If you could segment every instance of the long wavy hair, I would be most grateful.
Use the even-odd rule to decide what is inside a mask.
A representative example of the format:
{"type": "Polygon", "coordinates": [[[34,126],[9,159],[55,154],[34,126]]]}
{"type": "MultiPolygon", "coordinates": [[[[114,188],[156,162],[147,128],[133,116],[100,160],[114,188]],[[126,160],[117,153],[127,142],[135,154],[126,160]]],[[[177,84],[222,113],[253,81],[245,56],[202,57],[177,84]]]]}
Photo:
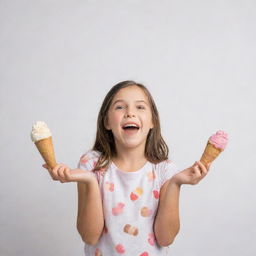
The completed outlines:
{"type": "Polygon", "coordinates": [[[92,149],[101,152],[100,156],[94,170],[105,169],[110,165],[112,157],[117,156],[114,137],[112,131],[105,128],[105,124],[107,120],[108,111],[111,105],[112,101],[114,97],[120,89],[125,88],[129,86],[137,86],[143,90],[147,97],[151,108],[152,118],[153,123],[154,127],[148,132],[145,148],[145,156],[148,161],[156,164],[164,160],[167,160],[169,151],[168,147],[161,135],[160,121],[158,111],[155,103],[149,91],[143,84],[139,83],[129,80],[114,85],[106,95],[99,112],[97,122],[97,128],[96,139],[94,145],[92,149]]]}

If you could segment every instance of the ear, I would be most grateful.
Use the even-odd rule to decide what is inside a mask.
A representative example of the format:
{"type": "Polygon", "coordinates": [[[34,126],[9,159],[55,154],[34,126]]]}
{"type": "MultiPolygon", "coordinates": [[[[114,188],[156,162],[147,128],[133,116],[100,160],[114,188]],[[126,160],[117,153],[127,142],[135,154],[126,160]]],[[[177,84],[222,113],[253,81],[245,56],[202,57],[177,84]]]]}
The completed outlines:
{"type": "Polygon", "coordinates": [[[153,129],[154,127],[153,121],[151,121],[151,124],[150,129],[153,129]]]}
{"type": "Polygon", "coordinates": [[[107,116],[104,120],[104,125],[105,129],[110,130],[111,130],[108,124],[108,120],[107,116]]]}

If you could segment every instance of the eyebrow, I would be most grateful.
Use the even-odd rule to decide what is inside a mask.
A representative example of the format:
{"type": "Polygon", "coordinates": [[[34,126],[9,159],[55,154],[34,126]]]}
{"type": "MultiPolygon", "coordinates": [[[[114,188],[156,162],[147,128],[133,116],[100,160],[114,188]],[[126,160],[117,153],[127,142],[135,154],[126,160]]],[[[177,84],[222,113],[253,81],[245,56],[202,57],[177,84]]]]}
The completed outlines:
{"type": "MultiPolygon", "coordinates": [[[[119,102],[125,102],[125,100],[124,100],[118,99],[120,100],[116,100],[113,104],[114,105],[119,102]]],[[[134,102],[139,103],[137,102],[142,102],[146,104],[147,106],[148,104],[146,101],[142,100],[137,100],[134,102]]]]}

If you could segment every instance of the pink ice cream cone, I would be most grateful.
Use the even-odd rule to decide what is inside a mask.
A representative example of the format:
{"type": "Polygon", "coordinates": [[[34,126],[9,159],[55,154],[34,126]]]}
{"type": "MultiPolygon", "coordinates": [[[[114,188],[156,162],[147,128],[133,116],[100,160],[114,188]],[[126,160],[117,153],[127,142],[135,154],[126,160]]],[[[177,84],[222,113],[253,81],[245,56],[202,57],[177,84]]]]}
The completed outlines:
{"type": "Polygon", "coordinates": [[[209,139],[200,160],[205,166],[210,163],[214,161],[218,156],[225,148],[228,142],[228,134],[223,131],[219,130],[216,134],[212,135],[209,139]]]}

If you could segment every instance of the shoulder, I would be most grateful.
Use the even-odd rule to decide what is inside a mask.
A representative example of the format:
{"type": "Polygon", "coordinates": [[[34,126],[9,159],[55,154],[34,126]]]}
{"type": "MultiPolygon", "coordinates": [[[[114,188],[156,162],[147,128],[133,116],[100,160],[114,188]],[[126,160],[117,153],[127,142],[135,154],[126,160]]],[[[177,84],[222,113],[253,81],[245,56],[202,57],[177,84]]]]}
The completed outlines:
{"type": "Polygon", "coordinates": [[[85,163],[90,160],[93,159],[98,159],[101,154],[101,152],[93,150],[89,150],[82,154],[81,158],[80,156],[80,161],[84,162],[85,163]]]}
{"type": "Polygon", "coordinates": [[[163,161],[156,164],[155,163],[155,168],[156,172],[158,175],[160,183],[160,187],[169,179],[174,175],[179,172],[179,169],[176,164],[172,161],[168,159],[163,161]]]}
{"type": "Polygon", "coordinates": [[[101,152],[93,150],[89,150],[82,154],[82,155],[79,160],[79,165],[78,163],[79,168],[85,169],[89,169],[94,168],[101,154],[101,152]]]}
{"type": "Polygon", "coordinates": [[[172,160],[167,159],[167,160],[162,161],[156,164],[155,163],[156,170],[161,172],[165,172],[169,170],[173,170],[174,171],[179,168],[177,166],[172,160]]]}

